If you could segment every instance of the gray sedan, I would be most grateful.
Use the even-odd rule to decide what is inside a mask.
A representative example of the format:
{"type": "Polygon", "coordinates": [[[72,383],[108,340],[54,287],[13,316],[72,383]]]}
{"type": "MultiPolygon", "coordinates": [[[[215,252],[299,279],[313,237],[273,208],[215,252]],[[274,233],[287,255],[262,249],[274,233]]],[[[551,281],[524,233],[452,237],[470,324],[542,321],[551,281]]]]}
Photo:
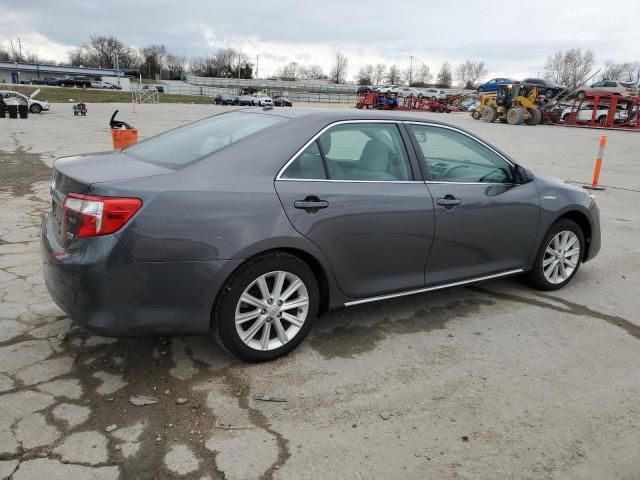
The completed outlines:
{"type": "Polygon", "coordinates": [[[316,317],[331,309],[376,301],[522,273],[535,288],[551,290],[565,286],[576,274],[582,262],[592,259],[600,249],[599,212],[591,196],[582,189],[532,172],[492,145],[459,128],[439,122],[385,112],[276,109],[236,110],[184,126],[120,151],[57,159],[51,188],[52,208],[41,230],[46,283],[52,297],[78,323],[97,333],[114,336],[136,335],[209,334],[236,357],[253,362],[273,359],[292,351],[308,333],[316,317]]]}

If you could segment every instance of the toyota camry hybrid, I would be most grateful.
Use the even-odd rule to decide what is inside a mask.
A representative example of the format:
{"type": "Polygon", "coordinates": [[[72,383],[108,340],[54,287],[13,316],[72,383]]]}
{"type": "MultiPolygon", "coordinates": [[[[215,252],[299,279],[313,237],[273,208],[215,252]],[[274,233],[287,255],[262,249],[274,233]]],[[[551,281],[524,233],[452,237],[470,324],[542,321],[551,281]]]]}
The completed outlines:
{"type": "Polygon", "coordinates": [[[457,127],[423,118],[386,112],[279,109],[268,107],[233,111],[197,121],[118,151],[62,158],[55,162],[51,188],[52,208],[42,228],[42,250],[47,288],[55,301],[79,324],[99,334],[114,336],[143,335],[211,334],[227,351],[246,361],[266,361],[289,353],[304,339],[316,318],[328,310],[522,273],[533,287],[547,291],[563,287],[575,276],[582,262],[592,259],[600,249],[599,211],[592,197],[583,189],[534,173],[489,143],[457,127]]]}

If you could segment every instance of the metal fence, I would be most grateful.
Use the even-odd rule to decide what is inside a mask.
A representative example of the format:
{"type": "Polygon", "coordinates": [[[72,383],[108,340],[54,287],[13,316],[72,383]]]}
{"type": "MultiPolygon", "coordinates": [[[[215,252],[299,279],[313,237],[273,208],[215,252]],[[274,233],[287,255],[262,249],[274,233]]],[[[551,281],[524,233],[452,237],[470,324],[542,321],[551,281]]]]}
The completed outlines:
{"type": "Polygon", "coordinates": [[[357,85],[334,84],[298,81],[273,80],[261,79],[246,79],[224,78],[201,77],[192,75],[187,75],[185,81],[193,85],[212,86],[230,88],[241,88],[252,87],[258,89],[266,88],[271,90],[275,89],[291,93],[294,90],[313,93],[351,94],[355,94],[357,89],[357,85]]]}

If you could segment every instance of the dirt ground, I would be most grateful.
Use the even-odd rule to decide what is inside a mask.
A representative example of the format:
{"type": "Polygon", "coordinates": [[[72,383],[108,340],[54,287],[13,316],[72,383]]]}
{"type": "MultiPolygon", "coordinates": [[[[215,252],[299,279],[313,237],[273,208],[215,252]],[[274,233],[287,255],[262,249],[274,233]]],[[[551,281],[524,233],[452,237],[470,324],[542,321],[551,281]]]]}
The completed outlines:
{"type": "Polygon", "coordinates": [[[38,230],[50,204],[48,188],[53,160],[58,156],[109,149],[111,144],[107,123],[114,108],[145,137],[225,109],[211,105],[143,105],[133,114],[129,104],[90,104],[88,117],[73,117],[70,105],[56,104],[51,111],[25,120],[0,119],[0,479],[279,479],[594,479],[640,479],[640,209],[639,133],[544,126],[512,126],[474,121],[466,114],[415,114],[457,124],[478,133],[538,172],[577,182],[589,182],[601,133],[609,135],[601,182],[609,187],[597,195],[602,217],[603,244],[600,256],[583,266],[571,285],[546,295],[529,289],[515,278],[340,310],[320,318],[307,340],[288,357],[267,364],[245,365],[230,358],[208,338],[144,338],[112,339],[95,336],[77,327],[51,302],[42,281],[38,230]],[[154,396],[158,403],[135,407],[129,400],[136,395],[154,396]],[[284,397],[285,402],[256,401],[258,394],[284,397]]]}

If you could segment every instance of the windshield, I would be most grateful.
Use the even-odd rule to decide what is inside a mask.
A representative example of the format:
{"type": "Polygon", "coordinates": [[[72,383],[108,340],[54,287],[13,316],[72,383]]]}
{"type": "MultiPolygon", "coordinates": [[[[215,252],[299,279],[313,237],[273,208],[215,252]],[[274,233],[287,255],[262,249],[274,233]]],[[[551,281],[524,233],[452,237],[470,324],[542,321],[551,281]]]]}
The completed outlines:
{"type": "Polygon", "coordinates": [[[175,169],[180,168],[207,156],[252,134],[285,120],[281,117],[261,114],[233,112],[208,118],[170,131],[125,149],[126,153],[145,161],[175,169]]]}

